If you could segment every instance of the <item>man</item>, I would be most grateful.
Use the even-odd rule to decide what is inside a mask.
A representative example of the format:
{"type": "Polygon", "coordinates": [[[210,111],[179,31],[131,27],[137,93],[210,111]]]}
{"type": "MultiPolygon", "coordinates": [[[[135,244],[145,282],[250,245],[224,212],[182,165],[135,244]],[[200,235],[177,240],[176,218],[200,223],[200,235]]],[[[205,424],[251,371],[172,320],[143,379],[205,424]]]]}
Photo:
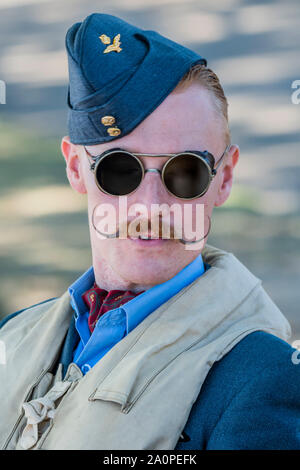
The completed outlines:
{"type": "Polygon", "coordinates": [[[1,399],[6,402],[0,425],[1,448],[7,449],[300,449],[300,368],[292,360],[293,350],[286,341],[291,333],[288,322],[261,286],[261,282],[232,254],[206,244],[214,206],[221,206],[229,196],[233,180],[233,171],[239,157],[239,147],[230,144],[226,99],[218,79],[201,56],[151,31],[144,31],[110,15],[94,14],[70,28],[66,37],[69,65],[69,135],[61,140],[69,182],[73,189],[87,196],[93,266],[69,287],[61,297],[48,300],[7,317],[2,323],[0,338],[6,346],[7,364],[1,368],[1,399]],[[197,222],[201,218],[201,233],[190,231],[190,237],[181,228],[197,222]]]}

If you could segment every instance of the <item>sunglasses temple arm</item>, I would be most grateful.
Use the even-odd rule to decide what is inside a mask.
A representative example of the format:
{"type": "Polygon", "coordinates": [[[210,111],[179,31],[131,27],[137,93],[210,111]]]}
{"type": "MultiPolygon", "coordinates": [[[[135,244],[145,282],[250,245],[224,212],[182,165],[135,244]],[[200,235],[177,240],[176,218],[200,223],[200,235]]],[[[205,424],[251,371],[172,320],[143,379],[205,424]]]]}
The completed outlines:
{"type": "Polygon", "coordinates": [[[216,166],[212,171],[213,171],[213,175],[216,175],[218,169],[223,159],[223,158],[226,154],[227,153],[231,146],[231,144],[229,144],[225,149],[216,166]]]}
{"type": "Polygon", "coordinates": [[[85,153],[87,157],[87,159],[90,165],[90,169],[93,170],[95,169],[95,165],[97,164],[100,157],[100,155],[98,156],[94,156],[89,153],[85,146],[83,146],[83,147],[85,151],[85,153]],[[93,163],[90,162],[88,158],[88,155],[93,161],[93,163]]]}

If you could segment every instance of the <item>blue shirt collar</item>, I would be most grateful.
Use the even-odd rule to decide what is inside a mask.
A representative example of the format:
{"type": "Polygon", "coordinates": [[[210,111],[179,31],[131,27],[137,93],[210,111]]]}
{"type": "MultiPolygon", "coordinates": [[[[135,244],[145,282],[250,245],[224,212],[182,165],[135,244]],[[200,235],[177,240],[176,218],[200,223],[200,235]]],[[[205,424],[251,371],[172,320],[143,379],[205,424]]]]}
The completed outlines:
{"type": "MultiPolygon", "coordinates": [[[[127,323],[127,333],[134,329],[142,320],[146,316],[157,308],[166,301],[200,276],[205,272],[205,264],[200,253],[195,259],[180,271],[171,279],[161,284],[154,286],[125,304],[122,307],[126,313],[127,323]]],[[[86,313],[88,310],[82,298],[82,294],[93,286],[95,279],[93,265],[88,270],[79,277],[68,289],[70,297],[70,303],[75,312],[75,318],[82,314],[86,313]]]]}
{"type": "Polygon", "coordinates": [[[77,279],[68,289],[69,292],[71,305],[75,312],[75,316],[76,318],[81,314],[85,313],[88,310],[82,298],[82,294],[93,286],[95,279],[93,265],[88,270],[77,279]]]}

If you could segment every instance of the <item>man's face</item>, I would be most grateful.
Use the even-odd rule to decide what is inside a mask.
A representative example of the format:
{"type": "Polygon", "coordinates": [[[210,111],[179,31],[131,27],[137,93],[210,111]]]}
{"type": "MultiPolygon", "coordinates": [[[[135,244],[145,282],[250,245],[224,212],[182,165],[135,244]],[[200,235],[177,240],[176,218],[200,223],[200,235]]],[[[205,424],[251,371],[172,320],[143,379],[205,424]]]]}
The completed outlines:
{"type": "MultiPolygon", "coordinates": [[[[189,250],[177,239],[159,240],[154,243],[129,238],[123,239],[101,239],[93,227],[92,216],[95,207],[105,203],[114,207],[117,218],[117,224],[130,223],[135,217],[131,216],[124,220],[119,220],[119,197],[103,193],[97,186],[88,159],[83,148],[69,143],[68,138],[63,138],[62,149],[67,162],[67,174],[72,187],[80,192],[87,193],[91,244],[94,270],[97,284],[104,288],[129,289],[136,291],[148,288],[166,281],[171,278],[198,256],[203,249],[206,239],[199,250],[189,250]]],[[[112,142],[86,147],[90,154],[98,155],[109,149],[118,147],[133,153],[148,153],[161,155],[172,153],[178,153],[188,150],[208,151],[213,154],[217,163],[227,145],[224,136],[224,124],[216,111],[210,94],[198,84],[193,84],[179,93],[171,93],[156,110],[129,134],[112,142]]],[[[127,208],[135,204],[142,204],[150,216],[154,204],[181,205],[183,227],[185,214],[184,205],[190,205],[193,223],[195,224],[196,204],[204,204],[204,235],[209,230],[209,218],[212,214],[213,207],[223,204],[229,195],[232,183],[232,171],[238,159],[238,147],[232,146],[227,157],[220,167],[207,192],[199,198],[188,200],[179,199],[169,193],[163,185],[160,174],[156,172],[147,172],[137,190],[126,197],[127,208]]],[[[169,157],[164,156],[147,157],[140,157],[145,169],[152,168],[161,169],[169,157]]]]}

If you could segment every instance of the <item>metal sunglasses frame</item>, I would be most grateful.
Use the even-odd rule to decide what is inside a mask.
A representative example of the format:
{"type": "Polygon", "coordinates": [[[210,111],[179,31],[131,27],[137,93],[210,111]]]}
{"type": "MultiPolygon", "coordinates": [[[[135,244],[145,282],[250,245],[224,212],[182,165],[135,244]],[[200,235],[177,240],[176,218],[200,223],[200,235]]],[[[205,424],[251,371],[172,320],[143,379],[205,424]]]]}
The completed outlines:
{"type": "Polygon", "coordinates": [[[126,194],[126,197],[137,190],[144,178],[146,172],[156,172],[160,174],[162,182],[167,191],[174,197],[185,200],[197,199],[206,193],[213,179],[217,173],[217,171],[224,157],[232,145],[228,143],[215,168],[215,159],[213,155],[206,150],[204,151],[186,151],[175,154],[158,154],[138,153],[134,153],[118,148],[109,149],[101,154],[95,156],[90,154],[84,145],[83,147],[87,155],[91,157],[93,161],[90,165],[90,170],[94,173],[96,184],[101,191],[108,195],[120,197],[120,195],[115,195],[108,192],[102,188],[97,179],[96,175],[98,166],[103,159],[116,153],[123,152],[135,158],[138,162],[142,170],[142,174],[140,182],[134,190],[126,194]],[[185,198],[177,196],[168,189],[164,180],[164,174],[169,163],[175,158],[183,155],[192,155],[198,157],[205,165],[207,167],[209,178],[207,185],[201,193],[191,198],[185,198]],[[163,166],[162,170],[160,170],[155,168],[145,169],[143,164],[138,157],[170,157],[163,166]]]}

